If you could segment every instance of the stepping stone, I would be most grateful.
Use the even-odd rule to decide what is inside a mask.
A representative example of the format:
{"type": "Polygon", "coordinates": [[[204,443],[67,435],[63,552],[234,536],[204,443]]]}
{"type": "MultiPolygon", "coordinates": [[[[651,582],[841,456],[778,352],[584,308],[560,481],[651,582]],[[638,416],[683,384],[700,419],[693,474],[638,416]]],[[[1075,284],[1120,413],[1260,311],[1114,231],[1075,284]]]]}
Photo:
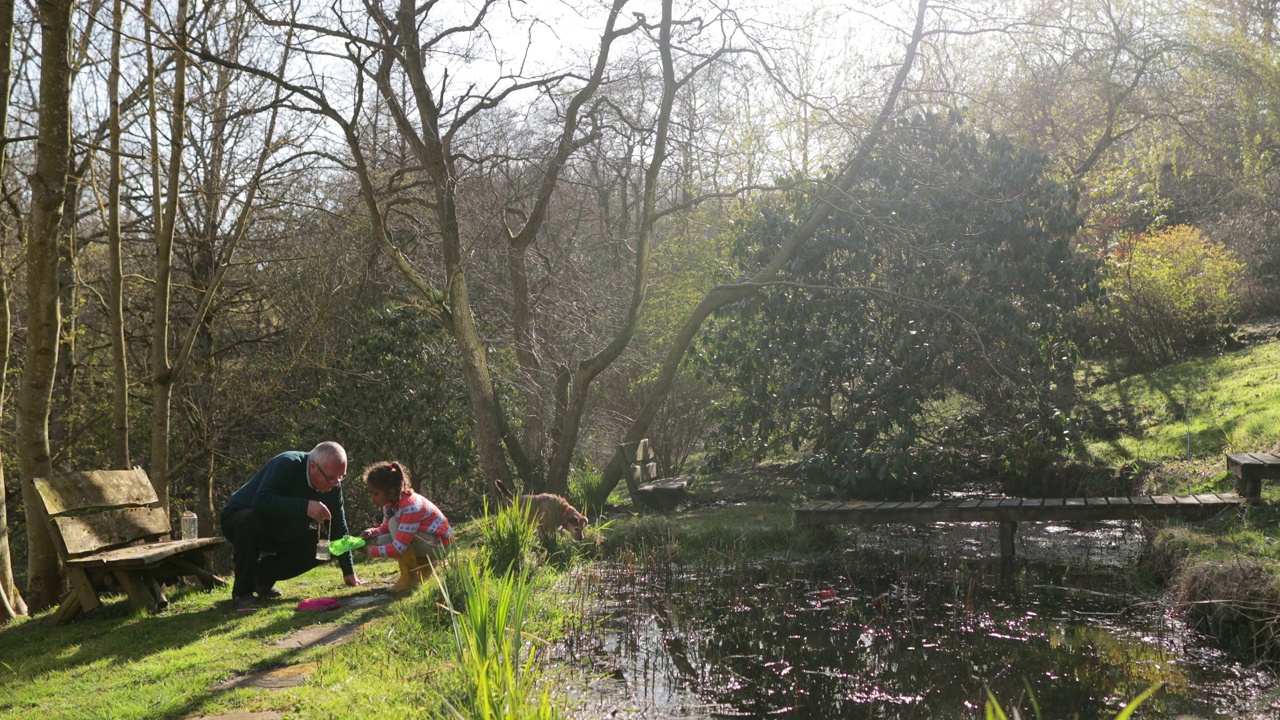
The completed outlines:
{"type": "Polygon", "coordinates": [[[392,595],[384,593],[349,597],[343,600],[344,607],[361,607],[373,605],[383,604],[394,599],[392,595]]]}
{"type": "Polygon", "coordinates": [[[361,625],[350,624],[341,626],[325,625],[314,626],[302,629],[276,643],[278,647],[297,649],[318,646],[334,645],[347,639],[360,629],[361,625]]]}
{"type": "Polygon", "coordinates": [[[317,663],[310,662],[281,667],[259,673],[250,674],[229,679],[213,686],[212,690],[219,691],[250,687],[269,689],[280,689],[301,686],[317,668],[317,663]]]}

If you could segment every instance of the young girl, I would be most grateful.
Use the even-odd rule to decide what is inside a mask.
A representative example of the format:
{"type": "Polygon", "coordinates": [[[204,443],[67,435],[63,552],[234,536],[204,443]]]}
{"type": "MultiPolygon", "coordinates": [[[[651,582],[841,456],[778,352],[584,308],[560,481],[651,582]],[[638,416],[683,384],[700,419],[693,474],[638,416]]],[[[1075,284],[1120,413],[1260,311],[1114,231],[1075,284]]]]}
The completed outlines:
{"type": "Polygon", "coordinates": [[[362,475],[372,501],[382,507],[384,519],[382,525],[364,530],[360,536],[368,541],[367,551],[369,558],[382,557],[399,559],[400,577],[390,589],[394,592],[406,591],[432,575],[434,564],[447,556],[452,539],[451,527],[446,517],[432,502],[412,490],[408,471],[397,461],[377,463],[366,468],[362,475]]]}

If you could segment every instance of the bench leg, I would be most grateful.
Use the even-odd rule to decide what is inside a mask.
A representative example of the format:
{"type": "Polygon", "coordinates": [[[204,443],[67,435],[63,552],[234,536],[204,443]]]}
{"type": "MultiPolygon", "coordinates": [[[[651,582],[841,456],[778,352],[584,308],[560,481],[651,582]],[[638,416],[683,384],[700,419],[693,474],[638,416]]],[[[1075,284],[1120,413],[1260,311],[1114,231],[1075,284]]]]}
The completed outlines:
{"type": "Polygon", "coordinates": [[[81,601],[79,595],[72,591],[64,595],[57,610],[47,621],[49,625],[59,625],[70,621],[79,615],[81,611],[81,601]]]}
{"type": "Polygon", "coordinates": [[[78,598],[81,611],[87,613],[92,611],[101,605],[97,590],[87,572],[80,568],[71,568],[68,574],[72,593],[78,598]]]}
{"type": "Polygon", "coordinates": [[[115,575],[135,608],[144,609],[154,612],[163,609],[168,606],[168,601],[155,579],[149,572],[139,572],[131,570],[117,569],[115,575]]]}
{"type": "Polygon", "coordinates": [[[1250,501],[1256,501],[1260,499],[1261,487],[1261,479],[1257,477],[1250,477],[1246,474],[1237,477],[1237,486],[1238,494],[1250,501]]]}
{"type": "Polygon", "coordinates": [[[169,558],[169,563],[182,574],[195,576],[205,589],[212,589],[216,587],[222,587],[226,585],[226,581],[208,570],[205,563],[198,564],[181,557],[169,558]]]}

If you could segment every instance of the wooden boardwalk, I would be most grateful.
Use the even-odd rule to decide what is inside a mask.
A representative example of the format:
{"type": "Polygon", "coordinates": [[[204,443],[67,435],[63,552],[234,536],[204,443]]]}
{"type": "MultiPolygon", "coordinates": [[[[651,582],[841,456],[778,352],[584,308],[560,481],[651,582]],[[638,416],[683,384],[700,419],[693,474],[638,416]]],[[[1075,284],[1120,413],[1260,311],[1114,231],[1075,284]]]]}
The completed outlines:
{"type": "Polygon", "coordinates": [[[835,524],[873,525],[880,524],[921,524],[941,522],[999,522],[1001,527],[1001,554],[1006,560],[1014,556],[1014,537],[1018,522],[1157,519],[1180,518],[1194,520],[1211,518],[1226,509],[1243,505],[1247,499],[1235,493],[1176,496],[1135,496],[1076,498],[1024,498],[941,500],[910,502],[880,502],[870,501],[806,503],[795,508],[796,526],[818,527],[835,524]]]}

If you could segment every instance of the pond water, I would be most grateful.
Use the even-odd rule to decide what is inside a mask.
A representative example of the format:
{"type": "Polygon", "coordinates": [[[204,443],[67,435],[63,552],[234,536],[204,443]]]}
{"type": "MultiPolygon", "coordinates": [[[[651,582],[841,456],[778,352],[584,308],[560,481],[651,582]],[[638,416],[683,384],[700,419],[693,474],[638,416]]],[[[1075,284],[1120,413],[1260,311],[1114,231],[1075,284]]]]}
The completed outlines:
{"type": "Polygon", "coordinates": [[[696,567],[641,563],[610,566],[603,574],[579,579],[594,602],[597,626],[572,635],[567,652],[590,660],[602,675],[580,699],[582,716],[628,718],[979,718],[988,687],[1008,712],[1018,708],[1023,718],[1035,718],[1032,697],[1044,718],[1112,718],[1125,703],[1157,682],[1163,685],[1134,718],[1280,718],[1280,685],[1273,674],[1217,649],[1183,625],[1162,604],[1128,594],[1126,576],[1133,572],[1139,538],[1124,523],[1101,524],[1083,528],[1048,524],[1020,534],[1019,562],[1012,572],[989,559],[995,538],[971,525],[864,530],[846,552],[814,564],[778,560],[729,566],[711,561],[696,567]]]}

